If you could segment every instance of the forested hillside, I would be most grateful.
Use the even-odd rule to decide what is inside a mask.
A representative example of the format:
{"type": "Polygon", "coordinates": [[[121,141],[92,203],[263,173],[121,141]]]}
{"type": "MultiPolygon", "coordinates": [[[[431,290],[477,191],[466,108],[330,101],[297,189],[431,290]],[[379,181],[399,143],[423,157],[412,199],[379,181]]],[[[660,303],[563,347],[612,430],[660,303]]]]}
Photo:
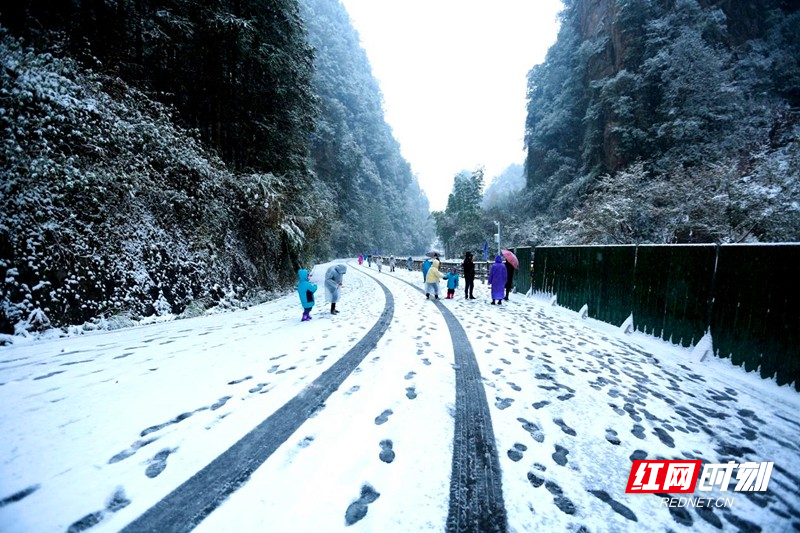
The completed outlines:
{"type": "MultiPolygon", "coordinates": [[[[427,203],[383,120],[380,95],[357,41],[347,51],[360,68],[342,71],[334,81],[342,95],[349,95],[346,120],[333,118],[334,98],[321,80],[326,79],[323,50],[329,47],[318,33],[310,39],[300,7],[295,0],[196,3],[143,1],[131,2],[16,2],[0,10],[0,123],[3,133],[0,143],[0,271],[4,274],[0,304],[0,330],[5,333],[72,324],[120,325],[149,315],[202,312],[215,305],[236,305],[268,297],[267,291],[283,289],[294,282],[296,267],[368,246],[395,246],[398,253],[418,252],[425,246],[416,227],[403,217],[427,211],[427,203]],[[353,163],[338,173],[326,171],[336,159],[353,163]]],[[[340,28],[354,33],[342,16],[340,28]]]]}
{"type": "Polygon", "coordinates": [[[433,242],[433,225],[428,222],[429,204],[408,164],[401,155],[400,148],[384,118],[382,94],[347,13],[338,0],[302,0],[303,18],[307,21],[310,41],[316,50],[314,85],[319,96],[320,114],[312,142],[313,164],[317,177],[324,182],[333,197],[336,212],[330,242],[333,253],[342,256],[379,249],[383,255],[421,253],[433,242]]]}
{"type": "Polygon", "coordinates": [[[563,243],[769,242],[800,240],[800,140],[800,14],[797,3],[778,0],[759,0],[751,2],[696,0],[567,0],[561,16],[561,30],[544,63],[531,69],[528,81],[528,115],[525,132],[527,189],[525,199],[510,206],[516,213],[512,239],[520,244],[563,243]]]}

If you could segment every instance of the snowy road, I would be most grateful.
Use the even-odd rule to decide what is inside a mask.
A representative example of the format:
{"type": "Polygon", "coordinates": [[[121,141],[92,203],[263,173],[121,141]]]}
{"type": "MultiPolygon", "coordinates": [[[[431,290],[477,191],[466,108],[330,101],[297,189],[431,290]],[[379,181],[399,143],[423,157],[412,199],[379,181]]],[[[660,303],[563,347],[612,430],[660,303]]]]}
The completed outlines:
{"type": "MultiPolygon", "coordinates": [[[[377,271],[349,264],[339,316],[330,317],[323,301],[316,305],[311,323],[301,323],[296,294],[245,311],[0,348],[0,453],[0,531],[96,531],[181,529],[200,520],[197,531],[441,531],[455,528],[454,513],[512,531],[747,530],[782,531],[800,527],[800,422],[800,395],[717,360],[696,363],[688,351],[639,334],[625,335],[620,330],[519,295],[502,307],[489,306],[486,287],[478,285],[479,300],[426,301],[418,290],[420,273],[377,271]],[[711,493],[736,498],[731,509],[662,508],[657,494],[624,494],[632,459],[702,459],[708,462],[775,461],[768,493],[711,493]],[[480,471],[486,484],[498,483],[495,496],[459,500],[450,493],[471,486],[473,473],[480,471]],[[492,437],[481,452],[457,460],[461,444],[480,448],[480,439],[453,437],[480,428],[492,437]],[[459,467],[467,468],[463,485],[453,475],[459,467]],[[471,401],[459,401],[459,394],[471,390],[471,401]]],[[[326,265],[314,270],[319,284],[326,265]]]]}

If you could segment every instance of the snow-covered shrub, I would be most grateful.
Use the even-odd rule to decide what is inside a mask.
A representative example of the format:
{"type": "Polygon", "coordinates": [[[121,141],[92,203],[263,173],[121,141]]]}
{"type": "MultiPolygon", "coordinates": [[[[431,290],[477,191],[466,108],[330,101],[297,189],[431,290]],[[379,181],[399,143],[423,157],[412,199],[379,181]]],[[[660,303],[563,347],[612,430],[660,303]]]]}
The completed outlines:
{"type": "Polygon", "coordinates": [[[287,247],[303,248],[305,234],[319,222],[313,217],[297,218],[297,209],[312,213],[313,195],[306,194],[301,202],[293,188],[302,187],[302,177],[279,177],[265,173],[234,174],[189,133],[173,124],[170,110],[115,78],[82,70],[72,61],[34,52],[0,30],[0,193],[0,332],[14,333],[16,324],[27,324],[23,329],[40,328],[47,316],[54,327],[81,324],[98,317],[128,316],[132,321],[156,314],[181,313],[189,303],[201,299],[218,303],[226,294],[212,287],[241,287],[231,300],[242,300],[249,291],[280,286],[282,269],[288,275],[287,247]]]}

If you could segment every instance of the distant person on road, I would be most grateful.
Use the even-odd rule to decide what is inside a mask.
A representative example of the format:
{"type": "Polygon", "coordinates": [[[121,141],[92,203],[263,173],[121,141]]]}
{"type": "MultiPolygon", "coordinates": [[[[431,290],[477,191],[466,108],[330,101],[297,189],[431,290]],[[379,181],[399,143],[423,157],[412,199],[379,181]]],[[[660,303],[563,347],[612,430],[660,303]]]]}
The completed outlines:
{"type": "Polygon", "coordinates": [[[504,298],[507,302],[509,299],[509,295],[513,287],[514,283],[514,273],[516,269],[513,266],[507,259],[505,264],[507,271],[507,279],[505,285],[505,294],[504,298]]]}
{"type": "Polygon", "coordinates": [[[373,256],[369,255],[367,256],[368,266],[369,267],[371,268],[372,262],[372,257],[373,256]]]}
{"type": "Polygon", "coordinates": [[[466,252],[464,261],[462,264],[463,272],[465,283],[464,287],[465,289],[465,299],[475,299],[473,294],[474,288],[475,266],[472,252],[466,252]]]}
{"type": "Polygon", "coordinates": [[[376,256],[375,259],[375,261],[377,265],[378,271],[379,273],[382,272],[382,257],[378,256],[376,256]]]}
{"type": "Polygon", "coordinates": [[[390,272],[395,272],[396,260],[394,256],[392,256],[394,255],[390,256],[389,261],[390,272]]]}
{"type": "Polygon", "coordinates": [[[459,277],[455,267],[454,267],[450,269],[450,272],[444,277],[447,281],[447,294],[446,299],[454,299],[454,294],[459,282],[459,277]]]}
{"type": "Polygon", "coordinates": [[[501,305],[505,292],[505,286],[507,279],[507,270],[505,265],[503,265],[501,256],[498,254],[495,258],[494,264],[491,266],[488,277],[488,283],[491,287],[492,305],[501,305]]]}
{"type": "Polygon", "coordinates": [[[330,267],[326,272],[325,283],[326,296],[331,305],[330,311],[332,315],[338,314],[340,312],[336,308],[336,304],[339,300],[342,286],[343,286],[343,276],[346,272],[346,266],[342,264],[338,264],[330,267]]]}
{"type": "Polygon", "coordinates": [[[409,256],[406,263],[408,271],[413,271],[413,258],[410,256],[409,256]]]}
{"type": "Polygon", "coordinates": [[[364,259],[362,254],[359,254],[358,259],[358,263],[359,265],[363,265],[363,263],[364,259]]]}
{"type": "Polygon", "coordinates": [[[426,298],[429,299],[432,292],[435,296],[435,299],[439,300],[439,280],[443,277],[439,269],[439,264],[438,255],[434,257],[434,258],[427,272],[426,281],[426,298]]]}
{"type": "Polygon", "coordinates": [[[310,314],[315,302],[314,299],[314,294],[317,289],[317,285],[310,283],[308,270],[299,268],[298,273],[299,280],[297,288],[298,293],[303,310],[301,321],[305,321],[312,320],[310,314]]]}

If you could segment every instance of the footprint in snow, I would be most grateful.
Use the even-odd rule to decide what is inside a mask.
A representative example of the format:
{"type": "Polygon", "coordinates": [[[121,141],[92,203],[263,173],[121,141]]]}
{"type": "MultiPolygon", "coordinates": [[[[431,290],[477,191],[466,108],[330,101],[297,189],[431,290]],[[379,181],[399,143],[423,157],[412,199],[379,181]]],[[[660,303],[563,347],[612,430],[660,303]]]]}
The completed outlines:
{"type": "Polygon", "coordinates": [[[126,496],[123,488],[119,487],[107,501],[105,509],[103,510],[88,514],[70,525],[67,530],[68,533],[75,533],[87,530],[102,522],[107,512],[114,513],[128,506],[132,502],[126,496]]]}
{"type": "Polygon", "coordinates": [[[254,387],[250,388],[248,392],[253,394],[256,393],[260,392],[264,387],[268,385],[268,383],[259,383],[254,387]]]}
{"type": "Polygon", "coordinates": [[[576,431],[567,425],[563,420],[559,418],[560,419],[554,419],[554,422],[561,427],[562,431],[567,434],[571,436],[576,436],[576,431]]]}
{"type": "Polygon", "coordinates": [[[416,374],[417,373],[413,371],[409,371],[405,376],[405,379],[408,380],[412,379],[416,374]]]}
{"type": "Polygon", "coordinates": [[[379,416],[375,418],[375,424],[377,425],[381,425],[387,422],[388,421],[388,417],[394,413],[391,409],[385,409],[379,416]]]}
{"type": "Polygon", "coordinates": [[[391,440],[385,439],[380,442],[381,451],[379,457],[382,461],[388,464],[393,462],[395,458],[395,453],[393,450],[393,444],[391,440]]]}
{"type": "Polygon", "coordinates": [[[154,478],[161,474],[166,469],[166,461],[170,454],[174,453],[176,449],[165,448],[157,453],[150,461],[145,473],[148,478],[154,478]]]}
{"type": "Polygon", "coordinates": [[[361,489],[361,493],[359,498],[348,506],[345,515],[345,522],[347,526],[355,524],[366,516],[368,510],[367,508],[368,504],[373,503],[380,495],[374,488],[367,484],[364,484],[361,489]]]}
{"type": "Polygon", "coordinates": [[[544,442],[545,438],[544,434],[541,429],[538,425],[529,421],[524,418],[517,418],[518,422],[522,422],[522,428],[530,434],[535,441],[540,443],[544,442]]]}
{"type": "Polygon", "coordinates": [[[510,406],[514,401],[513,399],[509,398],[504,398],[496,397],[496,401],[495,405],[498,409],[503,410],[510,406]]]}
{"type": "Polygon", "coordinates": [[[618,435],[616,431],[612,429],[608,429],[607,428],[605,437],[607,441],[614,445],[620,445],[621,442],[617,435],[618,435]]]}
{"type": "Polygon", "coordinates": [[[406,390],[406,397],[412,400],[416,398],[417,397],[417,393],[416,392],[415,387],[407,387],[406,390]]]}
{"type": "Polygon", "coordinates": [[[553,460],[560,466],[565,466],[568,462],[567,458],[566,456],[570,453],[569,450],[559,445],[555,445],[556,450],[552,455],[553,460]]]}
{"type": "Polygon", "coordinates": [[[514,443],[513,448],[508,450],[507,454],[510,459],[515,462],[520,461],[523,457],[523,452],[527,450],[527,446],[523,444],[519,443],[514,443]]]}

